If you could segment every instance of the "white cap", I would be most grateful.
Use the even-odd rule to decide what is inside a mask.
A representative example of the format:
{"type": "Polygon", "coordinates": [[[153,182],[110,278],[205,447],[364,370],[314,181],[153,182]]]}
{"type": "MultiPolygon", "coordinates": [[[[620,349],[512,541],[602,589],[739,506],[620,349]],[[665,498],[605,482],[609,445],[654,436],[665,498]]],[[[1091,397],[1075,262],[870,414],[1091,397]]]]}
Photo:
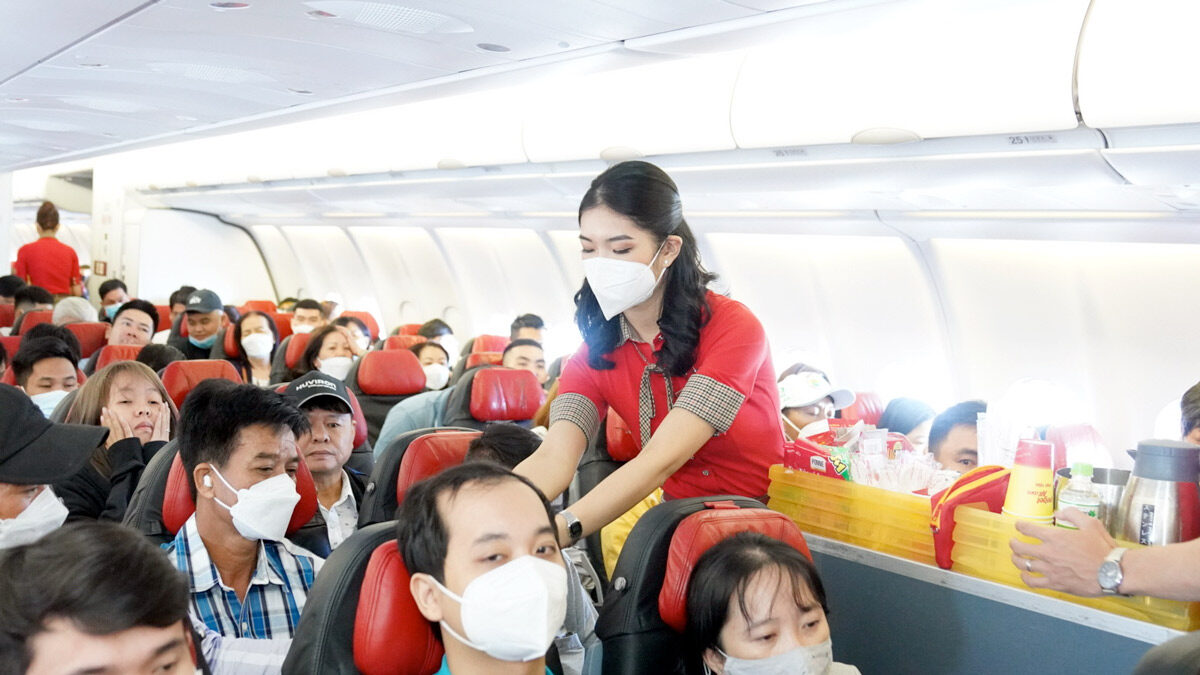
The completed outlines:
{"type": "Polygon", "coordinates": [[[803,407],[815,404],[827,397],[832,398],[834,410],[840,410],[853,404],[855,400],[855,395],[852,391],[844,389],[835,389],[826,377],[821,373],[810,371],[804,371],[787,376],[778,386],[781,400],[781,409],[803,407]]]}

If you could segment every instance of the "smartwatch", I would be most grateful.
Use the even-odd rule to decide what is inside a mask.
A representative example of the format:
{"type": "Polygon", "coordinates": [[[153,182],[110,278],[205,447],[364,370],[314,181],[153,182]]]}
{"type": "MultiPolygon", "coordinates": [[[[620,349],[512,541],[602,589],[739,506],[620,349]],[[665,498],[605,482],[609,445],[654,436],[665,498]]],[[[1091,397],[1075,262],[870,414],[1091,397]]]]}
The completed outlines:
{"type": "Polygon", "coordinates": [[[1098,571],[1097,579],[1103,593],[1110,595],[1119,595],[1119,588],[1123,580],[1123,572],[1121,566],[1121,559],[1128,549],[1119,547],[1113,549],[1105,558],[1098,571]]]}
{"type": "Polygon", "coordinates": [[[569,511],[565,510],[559,513],[563,518],[567,527],[567,533],[570,540],[564,545],[569,546],[574,545],[580,538],[582,534],[582,523],[576,516],[569,511]]]}

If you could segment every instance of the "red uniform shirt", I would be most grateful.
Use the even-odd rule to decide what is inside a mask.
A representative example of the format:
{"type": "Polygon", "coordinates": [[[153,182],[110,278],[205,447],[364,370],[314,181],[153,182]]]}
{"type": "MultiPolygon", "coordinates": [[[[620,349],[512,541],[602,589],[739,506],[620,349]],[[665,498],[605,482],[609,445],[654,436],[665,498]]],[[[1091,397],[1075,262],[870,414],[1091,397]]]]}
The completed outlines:
{"type": "Polygon", "coordinates": [[[13,266],[13,273],[28,283],[41,287],[53,294],[62,295],[70,294],[72,282],[79,282],[81,278],[77,256],[73,248],[51,237],[44,237],[19,248],[17,259],[13,266]]]}
{"type": "MultiPolygon", "coordinates": [[[[713,315],[702,329],[692,372],[683,377],[670,377],[674,405],[696,414],[716,429],[716,434],[662,486],[665,494],[673,498],[734,494],[758,498],[767,494],[769,466],[783,461],[783,437],[779,420],[780,402],[765,332],[756,317],[743,304],[710,292],[706,295],[713,315]]],[[[551,424],[560,419],[576,423],[590,439],[610,406],[627,421],[644,448],[647,441],[644,431],[654,432],[669,410],[666,376],[646,369],[655,363],[653,352],[662,345],[662,335],[655,336],[654,345],[638,342],[622,316],[623,341],[606,357],[617,365],[609,370],[595,370],[588,365],[588,348],[585,343],[565,364],[559,383],[559,394],[551,409],[551,424]],[[648,383],[650,392],[642,393],[648,383]]]]}

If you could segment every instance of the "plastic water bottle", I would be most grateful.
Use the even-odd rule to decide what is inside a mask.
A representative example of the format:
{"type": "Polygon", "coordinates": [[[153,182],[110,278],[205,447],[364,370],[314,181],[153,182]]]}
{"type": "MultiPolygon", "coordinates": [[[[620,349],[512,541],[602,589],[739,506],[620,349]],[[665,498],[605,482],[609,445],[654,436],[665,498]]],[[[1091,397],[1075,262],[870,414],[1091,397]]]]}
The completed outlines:
{"type": "MultiPolygon", "coordinates": [[[[1077,463],[1072,466],[1070,482],[1058,497],[1058,510],[1068,507],[1073,507],[1087,515],[1094,517],[1098,517],[1101,501],[1101,496],[1092,483],[1093,469],[1092,465],[1085,463],[1077,463]]],[[[1056,520],[1056,526],[1071,529],[1077,529],[1074,525],[1062,520],[1056,520]]]]}

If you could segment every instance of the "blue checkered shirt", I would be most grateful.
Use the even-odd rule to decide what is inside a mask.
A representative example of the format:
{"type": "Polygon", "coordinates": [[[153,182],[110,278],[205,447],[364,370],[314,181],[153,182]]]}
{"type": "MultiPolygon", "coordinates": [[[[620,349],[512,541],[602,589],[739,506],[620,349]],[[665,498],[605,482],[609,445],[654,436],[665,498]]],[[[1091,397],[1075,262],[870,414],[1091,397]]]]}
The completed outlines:
{"type": "Polygon", "coordinates": [[[223,583],[199,535],[194,513],[166,549],[176,567],[188,576],[191,594],[190,602],[192,615],[215,632],[227,637],[264,639],[293,637],[309,590],[323,562],[321,558],[301,548],[285,542],[261,541],[255,570],[244,600],[240,601],[234,591],[223,583]]]}

